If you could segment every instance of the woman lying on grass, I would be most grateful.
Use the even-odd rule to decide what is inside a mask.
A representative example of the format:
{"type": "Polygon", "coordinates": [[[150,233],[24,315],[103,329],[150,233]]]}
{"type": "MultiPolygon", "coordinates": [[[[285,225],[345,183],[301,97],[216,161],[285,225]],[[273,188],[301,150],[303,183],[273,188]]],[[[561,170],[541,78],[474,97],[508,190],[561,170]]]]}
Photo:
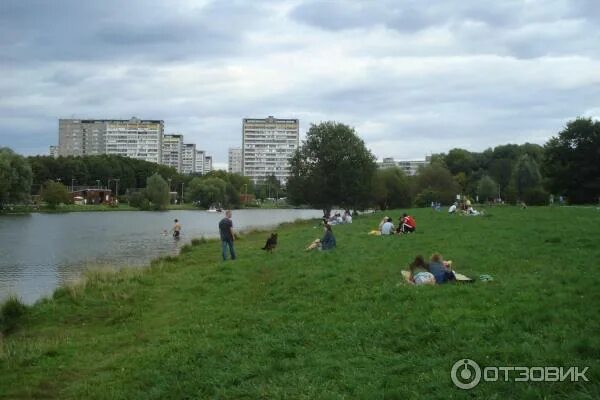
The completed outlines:
{"type": "Polygon", "coordinates": [[[441,284],[446,282],[455,280],[454,273],[449,268],[449,264],[444,262],[441,255],[437,253],[434,253],[431,258],[430,262],[426,263],[421,255],[418,255],[415,259],[409,266],[410,270],[409,281],[416,285],[431,284],[441,284]]]}

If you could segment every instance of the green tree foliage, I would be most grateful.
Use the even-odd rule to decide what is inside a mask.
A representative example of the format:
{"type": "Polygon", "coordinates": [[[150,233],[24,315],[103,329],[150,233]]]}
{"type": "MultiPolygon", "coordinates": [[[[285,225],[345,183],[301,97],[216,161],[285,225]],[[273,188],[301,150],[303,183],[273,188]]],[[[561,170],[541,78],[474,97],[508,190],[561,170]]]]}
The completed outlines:
{"type": "Polygon", "coordinates": [[[522,199],[526,191],[532,189],[541,187],[541,175],[537,164],[528,154],[524,154],[519,159],[513,171],[513,180],[517,195],[522,199]]]}
{"type": "Polygon", "coordinates": [[[548,187],[553,193],[566,195],[572,203],[596,203],[600,194],[600,121],[593,121],[589,118],[578,118],[570,123],[556,136],[552,138],[546,143],[543,164],[543,170],[548,179],[548,187]]]}
{"type": "Polygon", "coordinates": [[[170,197],[169,189],[168,184],[162,176],[156,173],[147,179],[145,194],[147,198],[150,202],[154,210],[162,210],[166,209],[169,203],[170,197]]]}
{"type": "MultiPolygon", "coordinates": [[[[180,174],[173,168],[141,160],[113,155],[95,155],[97,156],[73,157],[61,157],[55,158],[47,156],[36,156],[28,158],[33,174],[33,183],[38,187],[47,180],[60,180],[68,186],[72,184],[76,186],[96,186],[99,179],[101,186],[108,186],[108,179],[119,179],[119,194],[123,194],[129,189],[145,187],[148,177],[158,172],[165,179],[171,179],[171,187],[180,188],[182,183],[187,182],[189,178],[180,174]]],[[[111,180],[111,189],[116,191],[116,184],[111,180]]]]}
{"type": "Polygon", "coordinates": [[[447,167],[450,171],[453,177],[462,172],[465,176],[470,175],[472,171],[476,168],[475,158],[473,154],[467,150],[455,148],[455,149],[450,150],[444,159],[447,167]]]}
{"type": "Polygon", "coordinates": [[[71,196],[66,186],[59,182],[49,180],[43,184],[40,194],[42,200],[45,201],[50,208],[55,208],[61,204],[68,204],[72,202],[71,196]]]}
{"type": "MultiPolygon", "coordinates": [[[[188,201],[196,202],[196,203],[205,208],[215,205],[223,205],[227,207],[230,205],[227,202],[227,190],[228,182],[214,175],[204,178],[195,178],[188,184],[188,201]]],[[[238,203],[239,201],[239,193],[238,195],[238,203]]]]}
{"type": "Polygon", "coordinates": [[[322,209],[326,212],[330,211],[333,205],[337,205],[347,208],[364,208],[371,200],[371,192],[373,175],[376,169],[375,158],[355,132],[353,128],[343,124],[330,121],[311,126],[304,141],[291,160],[291,173],[287,187],[290,201],[296,204],[307,204],[322,209]]]}
{"type": "Polygon", "coordinates": [[[453,202],[456,196],[460,191],[460,187],[457,183],[448,169],[442,163],[433,163],[420,170],[416,178],[416,191],[417,195],[415,199],[416,204],[420,206],[428,206],[432,201],[444,204],[449,204],[453,202]]]}
{"type": "Polygon", "coordinates": [[[484,201],[488,200],[493,199],[498,196],[498,186],[496,182],[488,175],[484,175],[479,181],[477,189],[477,194],[479,197],[480,201],[484,201]]]}
{"type": "Polygon", "coordinates": [[[0,150],[0,210],[3,204],[11,202],[19,202],[24,200],[29,197],[32,181],[32,171],[30,166],[26,159],[15,153],[10,148],[2,147],[0,150]]]}
{"type": "Polygon", "coordinates": [[[397,208],[406,208],[411,206],[413,201],[412,192],[411,181],[400,168],[385,168],[376,170],[375,174],[372,193],[374,202],[380,209],[397,208]]]}

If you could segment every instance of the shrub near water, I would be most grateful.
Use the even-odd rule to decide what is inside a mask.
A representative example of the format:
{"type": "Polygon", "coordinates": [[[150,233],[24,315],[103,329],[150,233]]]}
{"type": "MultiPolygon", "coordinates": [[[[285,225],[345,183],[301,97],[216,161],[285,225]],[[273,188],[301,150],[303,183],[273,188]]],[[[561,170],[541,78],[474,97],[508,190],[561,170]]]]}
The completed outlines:
{"type": "Polygon", "coordinates": [[[5,301],[0,310],[0,332],[7,334],[13,331],[17,326],[20,318],[24,315],[28,308],[16,297],[11,297],[5,301]]]}

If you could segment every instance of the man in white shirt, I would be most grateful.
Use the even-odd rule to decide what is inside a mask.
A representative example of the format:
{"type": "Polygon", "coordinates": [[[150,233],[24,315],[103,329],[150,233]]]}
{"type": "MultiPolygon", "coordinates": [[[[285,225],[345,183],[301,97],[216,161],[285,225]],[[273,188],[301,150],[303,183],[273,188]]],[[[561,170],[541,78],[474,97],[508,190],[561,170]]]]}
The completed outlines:
{"type": "Polygon", "coordinates": [[[394,226],[392,222],[391,223],[391,218],[388,217],[386,221],[387,222],[384,222],[381,228],[381,234],[384,235],[389,235],[393,233],[394,231],[394,226]]]}

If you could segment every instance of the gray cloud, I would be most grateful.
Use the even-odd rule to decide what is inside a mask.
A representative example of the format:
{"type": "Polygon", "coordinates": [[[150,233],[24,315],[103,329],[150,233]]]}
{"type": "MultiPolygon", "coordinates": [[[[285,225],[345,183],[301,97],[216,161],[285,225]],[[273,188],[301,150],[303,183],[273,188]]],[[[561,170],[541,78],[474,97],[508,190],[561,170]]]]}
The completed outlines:
{"type": "Polygon", "coordinates": [[[145,1],[5,0],[0,3],[0,143],[25,154],[46,153],[48,145],[56,144],[58,117],[127,118],[134,116],[165,120],[167,132],[179,132],[224,163],[228,147],[241,145],[241,120],[245,117],[274,116],[300,118],[303,133],[313,121],[336,120],[354,126],[378,157],[421,158],[430,151],[439,152],[460,146],[474,151],[509,142],[544,142],[569,120],[600,105],[600,63],[598,51],[600,13],[592,0],[532,2],[513,0],[499,2],[335,1],[189,2],[145,1]]]}

